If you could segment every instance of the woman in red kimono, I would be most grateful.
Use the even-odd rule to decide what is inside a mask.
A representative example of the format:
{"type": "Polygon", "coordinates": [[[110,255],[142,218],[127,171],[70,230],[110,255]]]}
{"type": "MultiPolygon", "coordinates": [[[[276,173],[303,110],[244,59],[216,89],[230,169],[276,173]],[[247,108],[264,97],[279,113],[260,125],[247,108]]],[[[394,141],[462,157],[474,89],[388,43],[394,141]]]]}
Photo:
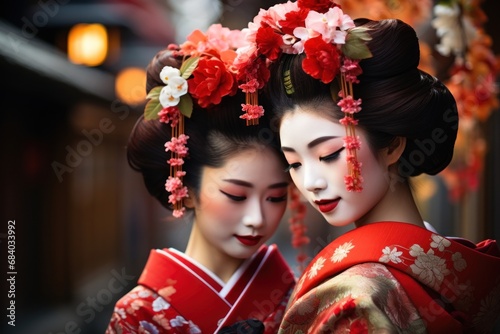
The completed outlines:
{"type": "Polygon", "coordinates": [[[343,226],[354,223],[355,228],[330,243],[312,260],[301,276],[293,293],[280,328],[280,333],[489,333],[500,316],[500,252],[495,241],[487,240],[477,244],[461,239],[444,237],[426,227],[412,195],[410,178],[423,173],[434,175],[444,169],[451,160],[458,127],[457,106],[451,93],[440,81],[419,69],[419,45],[415,31],[408,25],[398,20],[373,21],[365,19],[352,20],[330,1],[299,1],[263,9],[249,27],[248,44],[238,50],[239,55],[235,63],[241,74],[242,87],[250,97],[256,93],[246,88],[251,85],[255,90],[265,85],[272,105],[265,113],[275,112],[282,147],[293,182],[308,201],[332,226],[343,226]]]}
{"type": "Polygon", "coordinates": [[[193,224],[185,252],[169,248],[152,250],[137,286],[118,301],[106,333],[276,333],[295,281],[293,274],[275,245],[266,246],[265,242],[274,234],[286,208],[290,178],[284,171],[286,164],[279,150],[277,139],[270,131],[268,122],[264,117],[250,127],[237,115],[245,96],[237,91],[236,81],[230,67],[234,54],[234,44],[238,39],[238,33],[215,24],[206,34],[196,31],[181,46],[172,46],[158,53],[148,66],[147,87],[149,102],[132,132],[127,149],[129,164],[142,173],[147,190],[178,217],[191,212],[193,224]]]}

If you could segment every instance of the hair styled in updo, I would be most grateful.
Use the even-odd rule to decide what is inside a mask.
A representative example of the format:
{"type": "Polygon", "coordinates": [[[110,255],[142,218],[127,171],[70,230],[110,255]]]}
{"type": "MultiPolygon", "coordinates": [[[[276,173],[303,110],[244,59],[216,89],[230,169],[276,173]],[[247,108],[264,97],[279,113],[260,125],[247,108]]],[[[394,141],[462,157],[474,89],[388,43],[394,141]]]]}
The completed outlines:
{"type": "MultiPolygon", "coordinates": [[[[402,177],[416,176],[423,173],[434,175],[443,170],[451,162],[458,126],[458,116],[456,103],[451,93],[439,80],[417,68],[420,55],[417,35],[412,27],[397,19],[374,21],[366,19],[357,19],[354,24],[368,28],[368,32],[372,38],[367,44],[373,56],[360,62],[363,72],[359,77],[360,83],[353,85],[354,99],[362,98],[362,110],[354,115],[361,128],[366,131],[371,149],[375,151],[391,146],[398,137],[406,137],[406,147],[399,161],[399,172],[402,177]]],[[[339,107],[333,101],[330,84],[324,84],[305,73],[301,65],[304,55],[284,55],[270,67],[271,77],[266,90],[273,106],[272,111],[280,120],[285,112],[293,110],[296,106],[309,107],[320,112],[327,110],[328,117],[337,121],[344,116],[339,107]],[[287,96],[283,80],[283,72],[290,69],[291,81],[295,92],[287,96]]]]}
{"type": "MultiPolygon", "coordinates": [[[[259,118],[259,125],[247,126],[245,120],[239,118],[245,96],[239,91],[236,95],[224,97],[219,105],[206,109],[201,108],[195,104],[191,118],[185,118],[185,134],[189,136],[187,146],[189,151],[183,167],[186,174],[183,180],[184,184],[197,196],[199,192],[202,173],[204,167],[221,168],[230,157],[250,149],[261,149],[270,148],[274,150],[285,166],[285,161],[280,153],[277,137],[270,129],[268,117],[259,118]]],[[[135,170],[141,172],[148,192],[167,208],[172,209],[168,201],[169,194],[165,189],[165,183],[169,175],[169,168],[167,161],[170,157],[170,152],[166,152],[164,145],[171,137],[171,126],[156,120],[146,121],[142,115],[138,120],[130,135],[127,150],[128,164],[135,170]]],[[[148,92],[153,88],[164,84],[160,79],[159,75],[164,66],[180,67],[182,61],[173,57],[170,51],[162,49],[152,60],[148,66],[146,88],[148,92]]]]}

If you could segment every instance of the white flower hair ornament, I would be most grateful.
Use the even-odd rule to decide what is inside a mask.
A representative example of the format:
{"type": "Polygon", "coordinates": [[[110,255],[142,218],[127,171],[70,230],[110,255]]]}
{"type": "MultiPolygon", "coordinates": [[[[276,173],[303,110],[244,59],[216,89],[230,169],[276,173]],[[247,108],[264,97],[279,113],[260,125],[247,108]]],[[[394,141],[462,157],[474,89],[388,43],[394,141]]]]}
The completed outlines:
{"type": "Polygon", "coordinates": [[[220,103],[223,97],[229,95],[233,95],[237,92],[236,74],[232,66],[236,54],[235,50],[242,43],[241,31],[228,29],[218,24],[214,24],[207,29],[206,33],[196,30],[188,36],[187,41],[180,45],[169,45],[168,50],[172,51],[172,56],[183,58],[180,68],[165,66],[160,73],[160,79],[165,85],[152,88],[147,96],[148,101],[145,107],[144,114],[145,120],[158,120],[163,123],[169,124],[172,128],[172,134],[170,140],[165,143],[165,151],[170,152],[171,156],[167,162],[170,169],[170,175],[166,181],[165,188],[169,193],[168,202],[173,206],[173,216],[179,218],[183,216],[186,210],[182,200],[188,196],[188,190],[182,181],[186,173],[183,169],[184,159],[189,156],[187,144],[189,137],[184,130],[185,117],[190,118],[195,104],[201,109],[208,109],[220,103]]]}
{"type": "Polygon", "coordinates": [[[193,104],[191,97],[188,93],[188,83],[186,78],[192,74],[192,70],[196,67],[199,58],[190,58],[184,62],[181,70],[170,66],[165,66],[160,73],[160,78],[165,85],[156,87],[151,90],[147,97],[149,100],[145,110],[145,117],[147,120],[154,119],[159,117],[160,121],[167,124],[170,123],[172,128],[172,136],[170,140],[165,143],[165,150],[171,152],[171,157],[167,162],[170,167],[170,175],[166,181],[165,188],[169,193],[169,202],[174,207],[173,216],[177,218],[182,217],[185,211],[183,204],[183,198],[188,197],[188,189],[183,183],[182,179],[185,173],[182,169],[184,161],[188,154],[187,141],[190,137],[184,134],[184,116],[190,117],[191,115],[193,104]]]}

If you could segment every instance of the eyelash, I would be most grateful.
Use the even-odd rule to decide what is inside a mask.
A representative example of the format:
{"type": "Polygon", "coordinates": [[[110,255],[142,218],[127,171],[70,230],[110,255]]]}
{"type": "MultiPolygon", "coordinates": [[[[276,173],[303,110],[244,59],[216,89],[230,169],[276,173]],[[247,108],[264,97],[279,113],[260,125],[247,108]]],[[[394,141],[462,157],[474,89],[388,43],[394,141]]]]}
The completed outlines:
{"type": "MultiPolygon", "coordinates": [[[[340,154],[345,148],[346,147],[343,147],[338,150],[324,157],[319,157],[319,160],[327,162],[336,160],[339,158],[340,154]]],[[[285,168],[285,172],[288,172],[293,169],[298,169],[301,165],[301,164],[297,162],[298,163],[293,163],[289,165],[289,166],[285,168]]]]}
{"type": "Polygon", "coordinates": [[[291,163],[293,164],[288,164],[290,165],[286,167],[284,171],[287,172],[288,172],[292,169],[296,169],[300,167],[300,163],[291,163]]]}
{"type": "MultiPolygon", "coordinates": [[[[247,198],[243,196],[238,196],[232,195],[221,190],[219,191],[230,199],[237,202],[241,202],[245,200],[247,198]]],[[[284,195],[279,197],[269,197],[268,200],[269,201],[273,203],[278,203],[287,200],[287,194],[284,195]]]]}
{"type": "Polygon", "coordinates": [[[338,150],[329,155],[328,155],[324,157],[320,157],[319,159],[320,161],[324,161],[329,162],[327,161],[337,160],[339,158],[340,154],[345,148],[346,147],[343,147],[338,150]]]}
{"type": "Polygon", "coordinates": [[[243,196],[238,196],[232,195],[221,190],[219,191],[230,199],[234,201],[239,202],[243,201],[247,198],[243,196]]]}
{"type": "Polygon", "coordinates": [[[287,198],[288,194],[284,195],[280,197],[270,197],[268,200],[273,203],[279,203],[284,201],[288,199],[287,198]]]}

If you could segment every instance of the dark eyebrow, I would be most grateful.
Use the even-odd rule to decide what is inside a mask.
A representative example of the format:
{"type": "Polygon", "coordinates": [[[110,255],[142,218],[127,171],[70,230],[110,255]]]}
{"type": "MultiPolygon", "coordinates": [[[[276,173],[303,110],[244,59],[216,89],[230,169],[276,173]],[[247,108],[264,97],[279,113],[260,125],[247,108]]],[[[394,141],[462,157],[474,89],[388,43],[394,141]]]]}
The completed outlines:
{"type": "MultiPolygon", "coordinates": [[[[307,146],[309,149],[331,139],[338,138],[340,137],[336,136],[322,136],[324,137],[319,137],[307,144],[307,146]]],[[[284,146],[282,146],[281,149],[283,151],[291,152],[295,152],[296,151],[292,148],[284,146]]]]}
{"type": "MultiPolygon", "coordinates": [[[[253,185],[250,183],[242,180],[234,179],[224,179],[223,181],[237,185],[249,188],[253,188],[253,185]]],[[[273,184],[272,184],[267,188],[272,189],[281,188],[285,188],[289,186],[289,182],[281,182],[273,184]]]]}
{"type": "Polygon", "coordinates": [[[289,186],[289,182],[281,182],[279,183],[273,184],[268,187],[270,189],[285,188],[289,186]]]}

